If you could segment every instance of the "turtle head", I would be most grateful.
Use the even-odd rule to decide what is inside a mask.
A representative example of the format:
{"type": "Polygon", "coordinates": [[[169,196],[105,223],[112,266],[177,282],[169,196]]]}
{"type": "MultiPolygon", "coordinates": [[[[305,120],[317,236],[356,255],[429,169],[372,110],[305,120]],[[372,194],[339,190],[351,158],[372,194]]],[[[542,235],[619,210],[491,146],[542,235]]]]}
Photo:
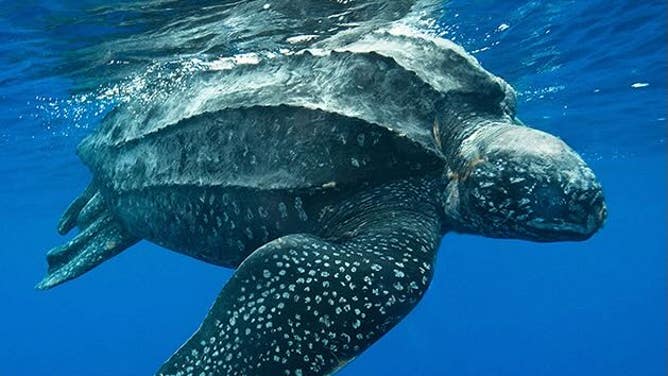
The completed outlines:
{"type": "Polygon", "coordinates": [[[492,237],[525,239],[535,241],[554,241],[583,240],[589,238],[602,226],[607,214],[601,187],[592,171],[578,155],[560,139],[546,133],[526,127],[504,123],[488,123],[465,138],[459,148],[455,159],[459,161],[450,173],[444,200],[445,211],[455,230],[463,232],[476,233],[492,237]]]}

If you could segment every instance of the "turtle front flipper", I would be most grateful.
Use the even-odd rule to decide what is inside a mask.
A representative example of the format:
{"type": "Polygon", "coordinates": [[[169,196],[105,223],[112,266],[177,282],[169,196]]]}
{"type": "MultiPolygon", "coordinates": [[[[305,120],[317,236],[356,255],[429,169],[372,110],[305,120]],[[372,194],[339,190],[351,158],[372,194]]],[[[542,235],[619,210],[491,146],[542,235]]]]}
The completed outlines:
{"type": "Polygon", "coordinates": [[[60,246],[53,248],[47,253],[48,271],[47,276],[37,284],[36,289],[48,289],[77,277],[92,269],[101,263],[118,254],[138,241],[136,237],[130,234],[115,219],[104,203],[100,193],[91,184],[66,210],[58,225],[59,232],[63,234],[69,231],[76,225],[80,228],[81,232],[71,240],[60,246]]]}
{"type": "Polygon", "coordinates": [[[344,240],[329,240],[306,234],[287,235],[259,248],[244,261],[223,289],[197,332],[163,366],[156,375],[241,375],[252,376],[275,375],[330,375],[337,371],[386,333],[411,311],[424,294],[430,282],[439,240],[439,221],[434,217],[414,212],[387,211],[371,220],[354,221],[343,234],[344,240]]]}

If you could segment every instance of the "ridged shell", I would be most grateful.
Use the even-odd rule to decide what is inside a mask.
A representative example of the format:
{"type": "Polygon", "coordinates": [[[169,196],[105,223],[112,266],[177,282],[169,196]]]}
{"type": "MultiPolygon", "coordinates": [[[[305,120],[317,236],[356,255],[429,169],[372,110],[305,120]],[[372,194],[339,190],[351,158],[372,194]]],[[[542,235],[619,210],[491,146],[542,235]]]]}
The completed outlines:
{"type": "Polygon", "coordinates": [[[415,32],[402,25],[359,35],[353,31],[319,43],[310,49],[291,54],[256,54],[247,62],[239,61],[210,70],[194,73],[175,88],[148,102],[128,103],[108,115],[99,131],[84,140],[78,152],[100,180],[116,191],[133,190],[149,187],[179,185],[248,187],[262,189],[297,189],[361,183],[367,181],[413,175],[436,168],[444,161],[441,150],[432,133],[435,117],[453,93],[473,93],[489,97],[501,108],[513,108],[513,90],[502,80],[485,71],[477,61],[451,42],[415,32]]]}

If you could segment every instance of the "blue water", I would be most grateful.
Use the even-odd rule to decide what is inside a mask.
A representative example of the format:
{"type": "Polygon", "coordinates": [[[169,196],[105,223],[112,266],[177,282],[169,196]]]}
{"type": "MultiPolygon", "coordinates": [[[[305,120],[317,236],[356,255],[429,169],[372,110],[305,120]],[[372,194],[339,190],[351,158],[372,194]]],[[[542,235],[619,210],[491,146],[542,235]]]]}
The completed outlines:
{"type": "MultiPolygon", "coordinates": [[[[543,244],[448,234],[442,242],[435,280],[422,303],[408,318],[339,374],[346,375],[666,375],[666,70],[666,1],[606,0],[576,1],[452,1],[443,3],[444,12],[437,22],[439,32],[473,52],[486,68],[510,82],[519,92],[519,114],[524,122],[562,137],[586,159],[604,185],[609,212],[606,228],[586,242],[543,244]]],[[[214,267],[143,242],[79,279],[44,293],[32,289],[46,271],[45,251],[63,241],[54,226],[64,207],[89,182],[89,174],[73,153],[77,143],[97,125],[116,97],[101,95],[123,76],[141,66],[140,50],[125,68],[115,66],[113,41],[163,27],[176,2],[138,17],[119,5],[97,1],[30,1],[0,0],[0,274],[0,375],[150,375],[197,327],[231,271],[214,267]]],[[[189,15],[204,12],[193,5],[188,7],[189,15]]]]}

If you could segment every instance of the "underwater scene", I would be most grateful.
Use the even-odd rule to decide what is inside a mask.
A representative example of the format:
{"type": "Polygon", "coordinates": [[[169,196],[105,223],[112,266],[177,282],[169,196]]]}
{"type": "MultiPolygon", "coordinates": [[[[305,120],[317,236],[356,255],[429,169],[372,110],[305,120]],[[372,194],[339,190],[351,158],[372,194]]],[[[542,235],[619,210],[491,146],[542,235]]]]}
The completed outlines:
{"type": "Polygon", "coordinates": [[[466,0],[244,0],[30,1],[0,0],[0,353],[0,375],[198,376],[451,375],[578,375],[661,376],[667,373],[666,266],[668,5],[664,0],[516,1],[466,0]]]}

